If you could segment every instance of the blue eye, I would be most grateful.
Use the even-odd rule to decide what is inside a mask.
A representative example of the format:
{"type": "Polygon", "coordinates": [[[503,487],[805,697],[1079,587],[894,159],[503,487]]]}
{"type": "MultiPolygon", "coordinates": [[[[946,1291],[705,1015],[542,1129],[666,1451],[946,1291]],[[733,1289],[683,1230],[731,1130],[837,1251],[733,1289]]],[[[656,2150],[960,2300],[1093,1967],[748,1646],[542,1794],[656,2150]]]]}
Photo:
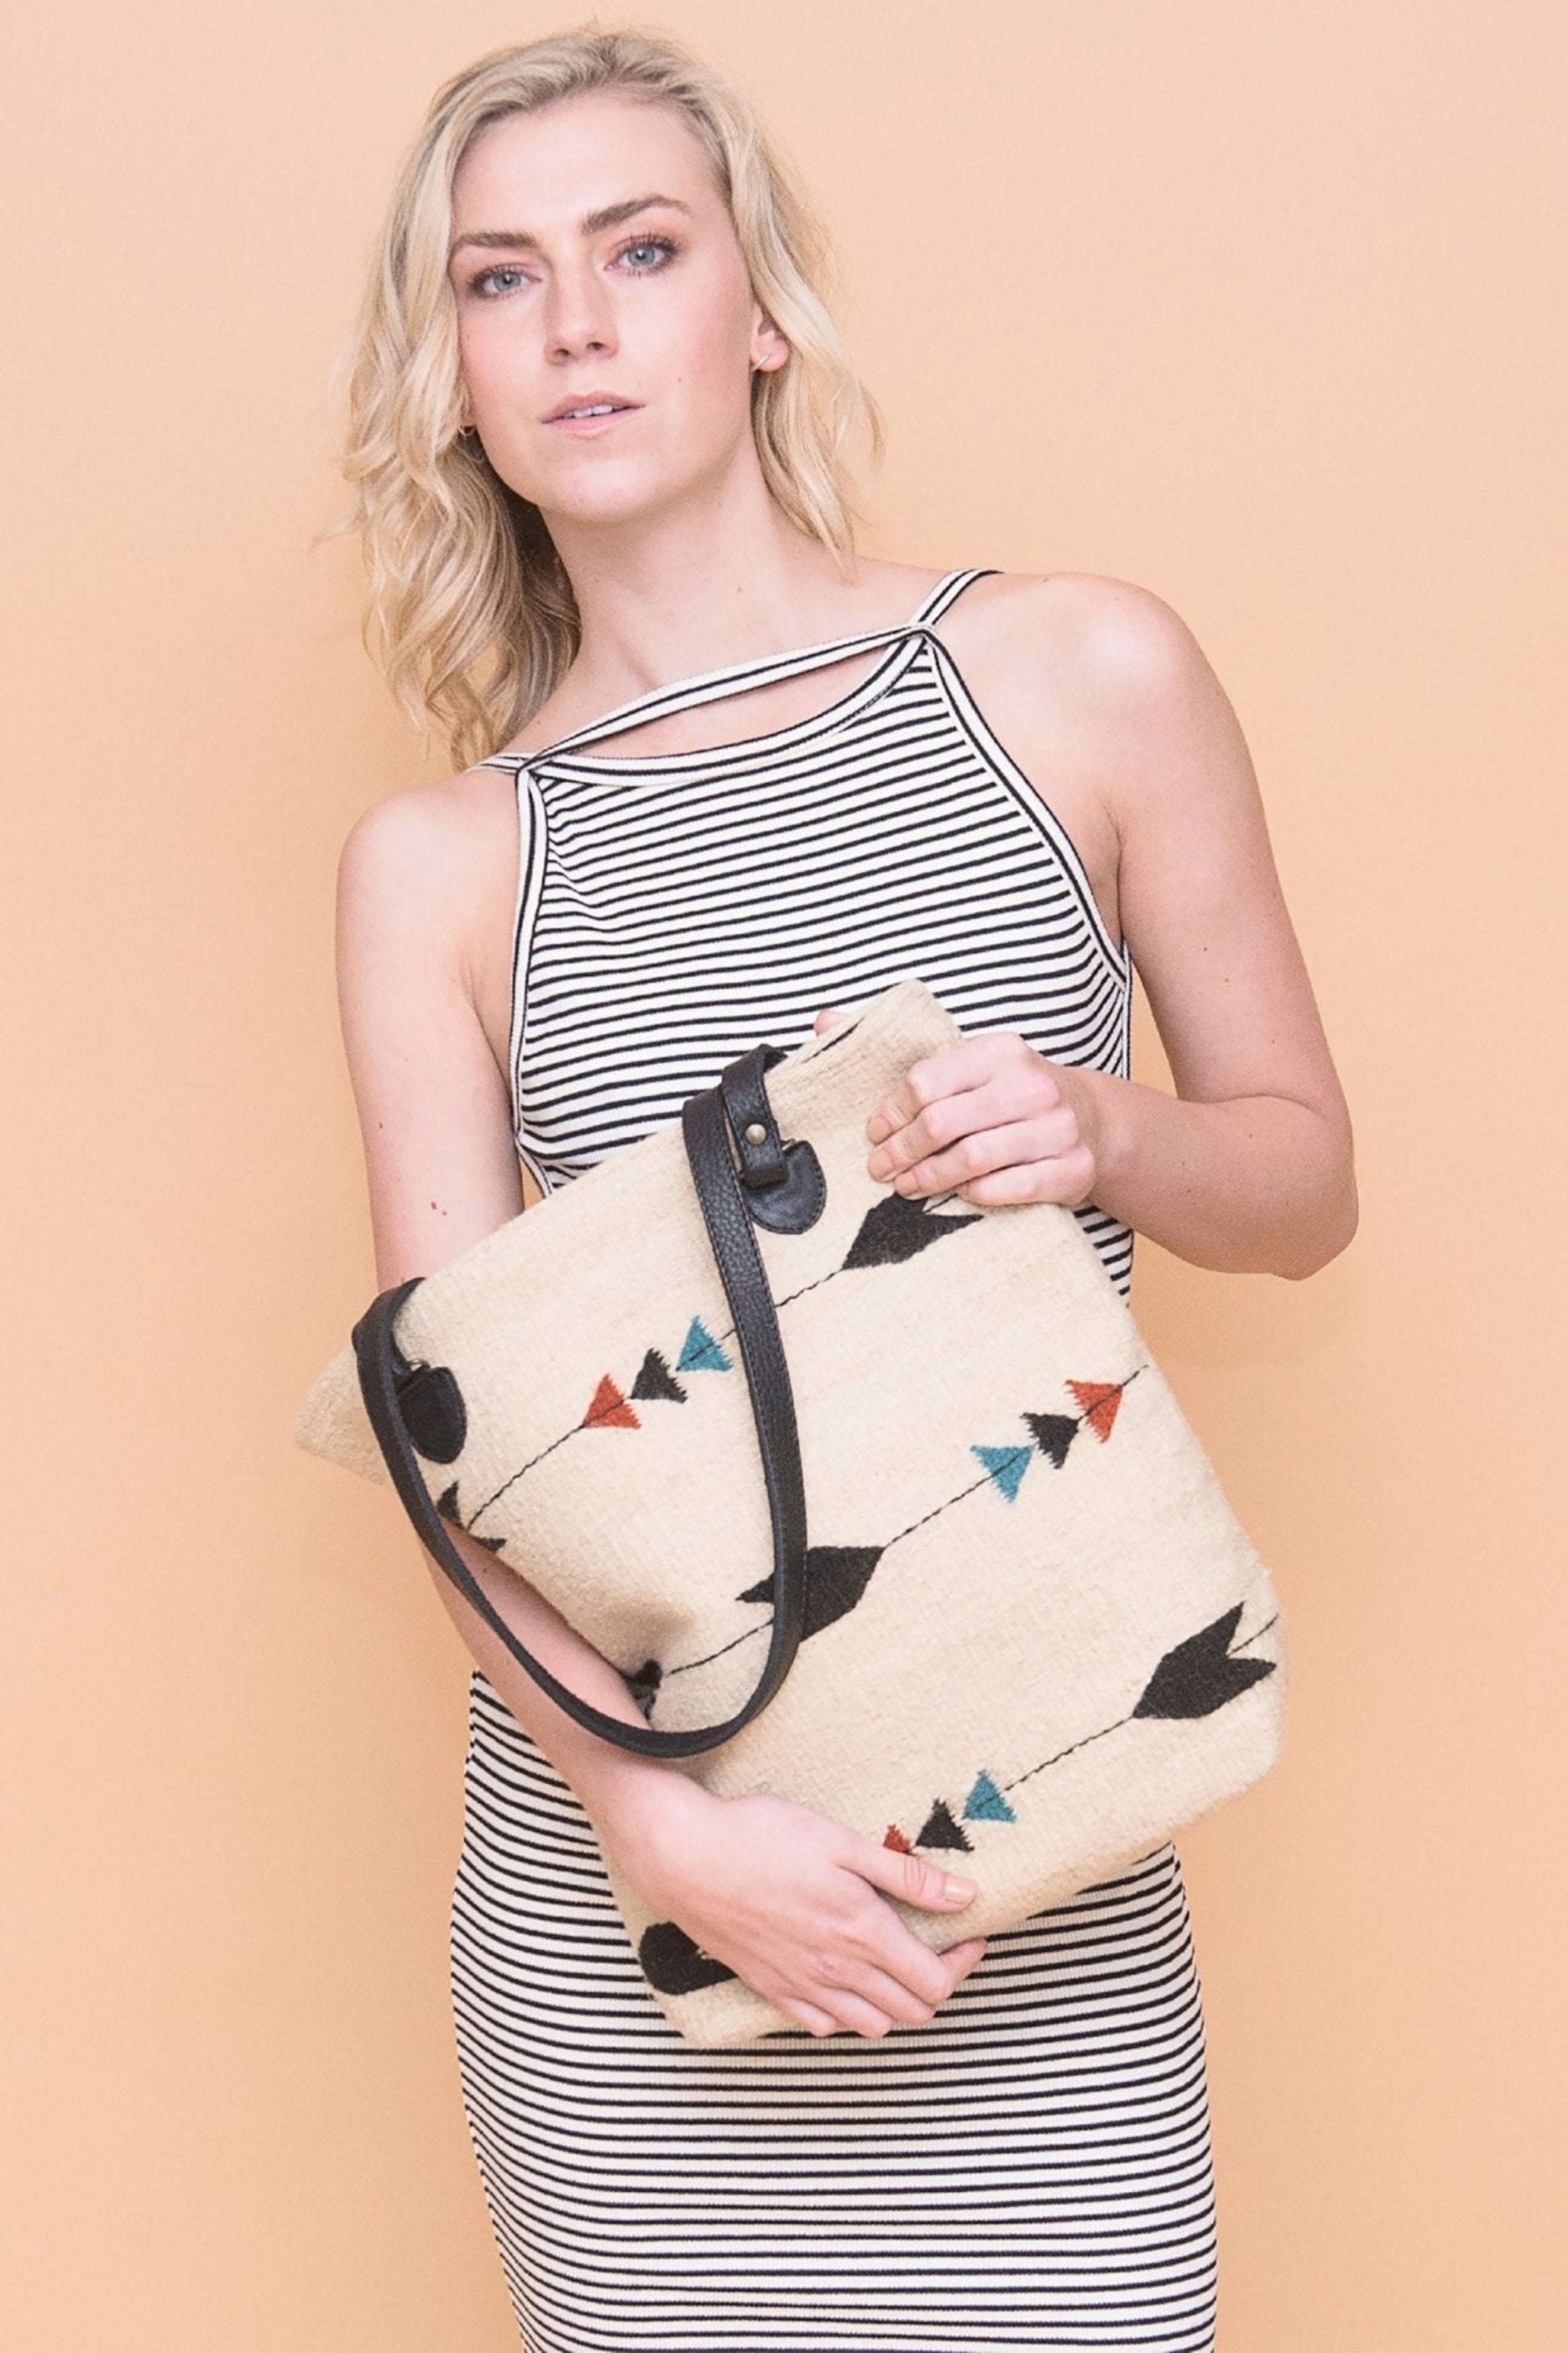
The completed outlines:
{"type": "MultiPolygon", "coordinates": [[[[675,256],[679,248],[672,240],[662,237],[650,236],[636,238],[616,250],[616,261],[627,264],[633,274],[647,275],[663,269],[675,256]]],[[[501,297],[530,282],[528,270],[519,265],[493,265],[475,274],[468,282],[468,292],[477,299],[486,301],[501,297]]]]}

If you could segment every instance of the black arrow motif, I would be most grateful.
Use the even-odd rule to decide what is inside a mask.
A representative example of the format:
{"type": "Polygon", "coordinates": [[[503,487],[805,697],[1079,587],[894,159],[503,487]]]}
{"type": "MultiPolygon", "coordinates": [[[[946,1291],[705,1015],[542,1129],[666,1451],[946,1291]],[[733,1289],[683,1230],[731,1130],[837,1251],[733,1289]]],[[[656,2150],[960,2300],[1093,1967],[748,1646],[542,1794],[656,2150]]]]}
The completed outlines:
{"type": "Polygon", "coordinates": [[[907,1261],[931,1244],[982,1219],[982,1211],[961,1215],[933,1215],[907,1197],[893,1192],[877,1203],[861,1222],[840,1271],[907,1261]]]}
{"type": "Polygon", "coordinates": [[[650,1657],[637,1669],[625,1676],[629,1692],[646,1717],[650,1717],[653,1705],[663,1677],[663,1670],[659,1661],[650,1657]]]}
{"type": "Polygon", "coordinates": [[[637,1950],[644,1973],[656,1990],[671,1995],[689,1993],[734,1978],[736,1972],[704,1952],[677,1923],[655,1923],[644,1931],[637,1950]]]}
{"type": "Polygon", "coordinates": [[[1227,1656],[1229,1643],[1239,1621],[1243,1605],[1238,1603],[1208,1626],[1163,1654],[1132,1712],[1133,1716],[1168,1719],[1194,1718],[1211,1714],[1276,1669],[1274,1662],[1227,1656]]]}
{"type": "MultiPolygon", "coordinates": [[[[806,1578],[802,1640],[808,1638],[844,1617],[858,1605],[882,1555],[883,1547],[826,1546],[808,1547],[805,1558],[806,1578]]],[[[774,1598],[774,1578],[772,1574],[737,1598],[742,1601],[772,1604],[774,1598]]]]}

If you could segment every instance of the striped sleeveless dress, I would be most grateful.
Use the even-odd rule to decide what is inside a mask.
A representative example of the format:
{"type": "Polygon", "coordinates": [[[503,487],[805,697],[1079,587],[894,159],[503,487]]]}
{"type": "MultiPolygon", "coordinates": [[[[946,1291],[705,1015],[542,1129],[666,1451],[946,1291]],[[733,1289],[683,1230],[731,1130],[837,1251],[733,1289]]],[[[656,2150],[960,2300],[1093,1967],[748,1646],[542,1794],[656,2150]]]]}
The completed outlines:
{"type": "MultiPolygon", "coordinates": [[[[477,1668],[471,1675],[463,1839],[450,1918],[453,1998],[463,2105],[526,2353],[995,2353],[998,2348],[1145,2348],[1203,2353],[1214,2344],[1216,2255],[1202,2007],[1184,1882],[1173,1845],[988,1942],[985,1957],[925,2027],[897,2026],[883,2040],[786,2032],[720,2052],[686,2044],[654,2003],[616,1909],[585,1810],[477,1668]]],[[[847,1009],[916,973],[969,1032],[1010,1028],[1054,1060],[1127,1072],[1131,962],[1109,938],[1071,840],[989,730],[933,624],[979,570],[950,573],[904,626],[712,672],[639,697],[542,753],[489,762],[516,771],[521,828],[510,1060],[519,1155],[546,1192],[665,1123],[757,1039],[798,1044],[823,1006],[847,1009]],[[847,693],[797,724],[680,755],[595,756],[580,748],[606,733],[882,648],[881,659],[847,693]]],[[[1100,1211],[1078,1213],[1125,1292],[1132,1237],[1100,1211]]]]}

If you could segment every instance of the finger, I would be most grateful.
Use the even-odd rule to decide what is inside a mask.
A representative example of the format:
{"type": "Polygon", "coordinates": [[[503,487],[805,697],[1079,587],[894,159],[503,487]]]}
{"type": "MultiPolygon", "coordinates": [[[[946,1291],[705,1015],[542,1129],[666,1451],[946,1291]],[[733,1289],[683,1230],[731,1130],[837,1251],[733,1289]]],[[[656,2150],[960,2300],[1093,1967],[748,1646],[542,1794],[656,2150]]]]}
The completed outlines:
{"type": "Polygon", "coordinates": [[[824,1992],[821,1998],[842,2027],[879,2041],[891,2031],[895,2021],[886,2010],[847,1989],[841,1988],[824,1992]]]}
{"type": "Polygon", "coordinates": [[[984,1957],[987,1948],[985,1938],[975,1938],[949,1948],[939,1957],[949,1971],[949,1992],[965,1978],[984,1957]]]}
{"type": "Polygon", "coordinates": [[[1064,1153],[1034,1164],[1011,1165],[978,1174],[952,1187],[960,1197],[983,1206],[1034,1201],[1047,1201],[1071,1207],[1081,1206],[1090,1198],[1099,1170],[1090,1149],[1081,1144],[1064,1153]]]}
{"type": "Polygon", "coordinates": [[[1022,1167],[1033,1171],[1047,1170],[1078,1148],[1080,1141],[1074,1113],[1066,1109],[963,1134],[944,1148],[914,1160],[893,1177],[894,1188],[901,1194],[947,1191],[1003,1167],[1022,1167]]]}
{"type": "Polygon", "coordinates": [[[914,1119],[931,1103],[944,1096],[969,1092],[983,1086],[997,1069],[999,1060],[1011,1061],[1030,1051],[1014,1033],[999,1032],[961,1040],[957,1045],[911,1063],[899,1085],[874,1108],[867,1123],[867,1134],[874,1144],[914,1119]]]}
{"type": "MultiPolygon", "coordinates": [[[[1064,1109],[991,1125],[976,1124],[944,1146],[923,1155],[892,1138],[869,1156],[867,1169],[873,1174],[889,1153],[908,1151],[908,1165],[894,1171],[889,1181],[901,1196],[947,1192],[1005,1166],[1047,1171],[1037,1189],[1038,1198],[1057,1198],[1060,1188],[1081,1181],[1089,1161],[1074,1161],[1064,1176],[1054,1166],[1079,1151],[1081,1140],[1072,1111],[1064,1109]]],[[[1035,1198],[1033,1194],[1012,1190],[1008,1198],[1035,1198]]]]}
{"type": "Polygon", "coordinates": [[[819,1999],[826,1989],[841,1987],[894,2010],[903,2020],[914,2023],[917,2010],[928,2016],[950,1991],[951,1974],[945,1953],[932,1949],[881,1896],[861,1886],[856,1917],[840,1922],[840,1937],[825,1948],[814,1991],[819,1999]]]}
{"type": "Polygon", "coordinates": [[[819,1034],[836,1028],[848,1017],[843,1011],[831,1008],[822,1008],[816,1014],[814,1025],[816,1031],[819,1034]]]}
{"type": "Polygon", "coordinates": [[[882,1138],[870,1153],[868,1165],[873,1175],[893,1173],[945,1146],[971,1131],[998,1126],[1055,1108],[1053,1087],[1044,1092],[1020,1070],[993,1075],[981,1085],[945,1095],[927,1104],[912,1119],[882,1138]]]}
{"type": "Polygon", "coordinates": [[[846,1865],[879,1890],[911,1905],[941,1912],[956,1911],[971,1901],[978,1891],[974,1881],[946,1871],[919,1854],[883,1846],[868,1838],[857,1837],[842,1859],[846,1865]]]}
{"type": "Polygon", "coordinates": [[[871,2003],[901,2024],[928,2024],[955,1987],[984,1953],[984,1939],[969,1939],[943,1953],[935,1953],[906,1930],[900,1930],[899,1947],[883,1967],[874,1960],[850,1960],[842,1964],[837,1989],[871,2003]]]}
{"type": "Polygon", "coordinates": [[[825,2010],[809,2002],[791,1998],[777,1999],[776,2006],[795,2021],[805,2031],[819,2037],[832,2034],[840,2031],[837,2021],[825,2010]]]}
{"type": "MultiPolygon", "coordinates": [[[[891,1980],[930,2013],[946,1999],[953,1980],[946,1954],[934,1951],[884,1907],[886,1924],[895,1936],[869,1958],[868,1965],[891,1980]]],[[[862,1984],[859,1976],[847,1974],[847,1981],[856,1990],[881,2002],[884,1998],[880,1989],[862,1984]]]]}
{"type": "Polygon", "coordinates": [[[928,2024],[951,1989],[951,1977],[938,1957],[911,1937],[919,1960],[908,1968],[908,1978],[868,1963],[845,1968],[844,1989],[874,2004],[901,2024],[928,2024]],[[936,1967],[921,1966],[935,1962],[936,1967]]]}

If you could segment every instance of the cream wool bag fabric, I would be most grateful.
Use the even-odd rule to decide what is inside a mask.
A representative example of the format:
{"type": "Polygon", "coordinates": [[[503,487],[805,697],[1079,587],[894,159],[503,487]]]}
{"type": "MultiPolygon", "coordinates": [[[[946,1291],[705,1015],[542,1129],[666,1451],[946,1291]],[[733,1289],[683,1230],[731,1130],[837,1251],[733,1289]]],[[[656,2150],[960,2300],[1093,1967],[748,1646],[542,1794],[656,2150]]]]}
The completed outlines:
{"type": "MultiPolygon", "coordinates": [[[[677,1766],[724,1796],[764,1789],[812,1807],[887,1844],[930,1854],[974,1878],[981,1893],[957,1915],[896,1908],[936,1948],[1016,1923],[1128,1864],[1267,1773],[1280,1750],[1285,1629],[1271,1582],[1095,1250],[1068,1208],[909,1200],[867,1175],[866,1116],[913,1063],[963,1034],[923,982],[910,977],[773,1065],[765,1090],[782,1137],[809,1141],[826,1179],[826,1205],[805,1232],[755,1231],[793,1388],[808,1520],[804,1639],[781,1688],[733,1737],[677,1766]]],[[[773,1631],[773,1548],[746,1375],[677,1121],[595,1166],[417,1283],[397,1314],[395,1344],[415,1368],[403,1416],[437,1509],[509,1562],[627,1676],[651,1726],[676,1731],[723,1723],[756,1685],[773,1631]]],[[[741,2042],[794,2023],[641,1902],[611,1865],[611,1883],[654,1995],[685,2037],[708,2046],[741,2042]]],[[[318,1379],[294,1427],[300,1446],[370,1478],[387,1478],[350,1347],[318,1379]]]]}

